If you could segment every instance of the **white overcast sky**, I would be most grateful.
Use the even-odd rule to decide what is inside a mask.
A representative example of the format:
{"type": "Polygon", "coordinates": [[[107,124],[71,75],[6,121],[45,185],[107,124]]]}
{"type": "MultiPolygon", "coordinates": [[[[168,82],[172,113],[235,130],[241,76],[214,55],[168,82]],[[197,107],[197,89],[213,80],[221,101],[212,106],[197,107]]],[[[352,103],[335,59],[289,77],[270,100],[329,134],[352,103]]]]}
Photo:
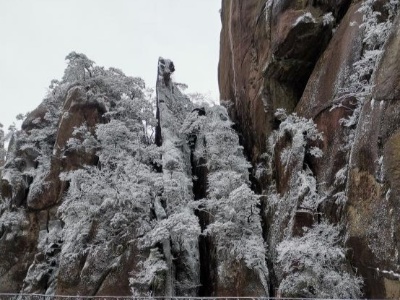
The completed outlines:
{"type": "Polygon", "coordinates": [[[221,1],[217,0],[0,0],[0,121],[7,129],[18,113],[25,113],[37,107],[42,100],[52,79],[61,79],[66,64],[65,57],[69,52],[74,51],[85,54],[98,65],[119,68],[129,75],[142,77],[148,86],[155,86],[158,56],[173,59],[176,69],[174,77],[176,81],[188,84],[191,92],[209,93],[214,99],[218,99],[217,69],[219,50],[220,19],[219,12],[221,1]]]}

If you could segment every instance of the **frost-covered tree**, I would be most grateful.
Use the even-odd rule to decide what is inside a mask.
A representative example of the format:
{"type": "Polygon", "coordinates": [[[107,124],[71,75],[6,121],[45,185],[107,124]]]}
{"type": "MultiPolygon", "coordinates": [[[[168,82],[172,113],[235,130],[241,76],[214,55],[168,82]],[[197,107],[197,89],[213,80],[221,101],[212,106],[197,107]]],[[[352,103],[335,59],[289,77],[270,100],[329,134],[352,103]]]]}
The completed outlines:
{"type": "Polygon", "coordinates": [[[282,241],[277,247],[278,254],[277,261],[283,273],[283,278],[279,286],[282,296],[287,297],[326,298],[340,299],[359,298],[362,294],[361,290],[362,286],[362,279],[347,271],[345,255],[345,250],[341,245],[341,241],[338,228],[326,223],[322,223],[312,227],[301,237],[295,237],[282,241]]]}
{"type": "MultiPolygon", "coordinates": [[[[281,195],[276,194],[276,188],[272,185],[268,195],[270,195],[268,205],[278,212],[275,220],[278,231],[280,227],[278,223],[286,221],[291,222],[297,210],[304,209],[311,213],[316,213],[319,204],[326,198],[318,192],[316,179],[312,171],[306,162],[306,156],[321,158],[323,154],[320,148],[314,145],[323,140],[323,134],[318,131],[316,124],[310,119],[303,118],[294,113],[288,115],[285,110],[278,109],[275,115],[281,122],[278,129],[273,132],[269,138],[268,142],[269,150],[267,154],[267,164],[266,173],[272,175],[273,170],[279,163],[282,167],[280,176],[287,178],[287,192],[281,195]],[[277,146],[281,147],[280,151],[276,151],[277,146]],[[274,156],[279,153],[279,158],[274,156]]],[[[277,233],[280,237],[283,232],[277,233]]],[[[289,225],[289,233],[292,229],[289,225]]]]}
{"type": "Polygon", "coordinates": [[[155,145],[151,144],[147,135],[146,126],[155,124],[151,103],[145,97],[143,80],[127,76],[117,69],[112,68],[108,70],[96,66],[91,73],[91,78],[85,82],[92,86],[87,93],[89,98],[99,99],[104,102],[108,109],[104,116],[110,120],[106,123],[97,125],[95,131],[91,132],[84,123],[81,127],[75,129],[73,138],[68,141],[67,148],[89,152],[94,150],[99,158],[99,166],[83,168],[64,174],[62,178],[70,182],[70,187],[61,207],[62,216],[66,221],[72,218],[68,223],[72,224],[80,216],[87,218],[96,218],[106,205],[110,205],[121,208],[122,219],[135,226],[136,230],[141,231],[141,224],[137,223],[145,215],[149,215],[152,196],[152,190],[158,177],[153,172],[153,165],[159,164],[159,151],[155,145]],[[79,212],[78,216],[74,218],[74,211],[79,212]]]}
{"type": "Polygon", "coordinates": [[[219,199],[212,198],[205,203],[205,206],[213,216],[215,221],[208,226],[204,233],[213,236],[217,245],[217,251],[221,266],[219,270],[221,278],[229,278],[230,265],[236,261],[243,261],[247,268],[256,271],[265,288],[267,287],[267,276],[268,272],[265,262],[265,249],[262,236],[262,232],[260,220],[259,198],[254,193],[246,184],[243,184],[232,190],[227,197],[223,197],[219,199]]]}
{"type": "Polygon", "coordinates": [[[347,127],[352,128],[349,135],[348,147],[350,146],[354,137],[354,125],[356,125],[361,112],[362,104],[371,96],[373,85],[374,72],[383,52],[384,45],[387,40],[396,14],[398,9],[399,1],[395,0],[388,1],[381,7],[387,14],[387,18],[381,18],[382,12],[376,10],[376,0],[364,0],[358,12],[363,13],[363,19],[360,25],[362,37],[362,50],[360,59],[353,64],[353,67],[348,79],[342,88],[338,91],[334,107],[342,107],[343,101],[352,97],[355,99],[357,105],[352,114],[348,118],[340,120],[342,124],[347,127]]]}
{"type": "Polygon", "coordinates": [[[88,252],[93,253],[106,245],[135,243],[144,257],[139,258],[139,265],[131,267],[135,271],[132,275],[131,284],[134,290],[141,294],[160,289],[166,280],[161,278],[166,271],[165,253],[159,251],[157,247],[164,241],[161,235],[151,241],[152,234],[165,225],[169,234],[180,237],[175,231],[180,224],[167,226],[162,221],[154,218],[154,211],[162,207],[157,198],[163,185],[162,174],[156,171],[161,165],[161,149],[154,144],[154,137],[150,134],[156,123],[151,99],[142,79],[125,75],[121,70],[114,68],[106,69],[92,64],[90,70],[91,77],[81,78],[79,82],[87,87],[87,100],[101,102],[108,111],[103,115],[107,122],[97,125],[93,131],[84,124],[74,130],[73,137],[67,142],[67,149],[73,151],[94,152],[99,159],[98,166],[85,166],[77,170],[62,174],[62,181],[69,181],[69,188],[59,209],[60,216],[66,225],[64,229],[66,238],[63,254],[74,253],[79,257],[88,252]],[[100,221],[103,230],[87,245],[78,233],[79,228],[85,228],[84,232],[100,221]],[[147,272],[137,272],[138,268],[147,272]],[[97,245],[100,240],[102,244],[97,245]]]}
{"type": "Polygon", "coordinates": [[[199,114],[196,110],[189,114],[181,130],[190,137],[196,134],[194,157],[197,162],[204,161],[208,169],[207,192],[207,198],[200,200],[196,203],[200,210],[204,210],[210,214],[212,220],[203,233],[212,236],[215,242],[219,264],[218,271],[218,278],[223,283],[229,282],[233,275],[232,266],[239,262],[256,273],[267,294],[268,286],[267,280],[268,272],[265,260],[266,252],[262,235],[260,215],[260,199],[249,187],[248,169],[250,165],[243,155],[243,149],[236,133],[233,129],[225,108],[220,106],[208,107],[203,107],[204,113],[199,114]]]}
{"type": "Polygon", "coordinates": [[[141,291],[145,285],[149,292],[145,296],[151,297],[153,291],[163,290],[166,284],[166,280],[168,268],[164,255],[160,252],[158,248],[151,248],[148,258],[144,261],[139,263],[138,266],[143,271],[138,273],[134,278],[130,278],[130,283],[132,287],[132,292],[133,296],[142,297],[144,296],[141,291]]]}
{"type": "MultiPolygon", "coordinates": [[[[201,234],[213,236],[220,264],[217,271],[219,280],[223,283],[230,279],[230,271],[235,263],[257,275],[267,291],[267,271],[260,219],[260,199],[249,187],[248,169],[250,165],[243,156],[243,149],[224,108],[218,106],[193,109],[194,105],[173,86],[169,76],[173,67],[170,61],[164,60],[164,67],[168,66],[168,76],[164,77],[165,99],[157,103],[164,107],[162,123],[164,137],[162,147],[156,146],[151,132],[156,124],[152,99],[142,79],[125,75],[120,69],[97,66],[83,54],[72,52],[67,57],[68,65],[62,80],[53,80],[44,101],[37,111],[28,115],[22,130],[14,132],[16,149],[23,150],[29,163],[22,168],[15,157],[6,162],[6,177],[14,188],[18,183],[31,197],[46,192],[48,174],[58,174],[59,169],[65,168],[59,177],[64,188],[61,201],[52,209],[49,221],[58,224],[41,231],[37,250],[46,253],[51,242],[60,246],[60,253],[49,259],[33,263],[28,272],[26,286],[35,281],[41,271],[57,264],[59,280],[84,281],[86,286],[97,286],[103,275],[118,271],[119,263],[124,259],[137,262],[132,267],[130,282],[134,295],[195,295],[199,284],[199,238],[201,234]],[[59,125],[70,116],[63,104],[72,88],[79,91],[80,101],[101,106],[103,113],[101,123],[94,125],[88,120],[77,125],[67,143],[56,143],[59,125]],[[207,198],[194,202],[191,157],[198,162],[205,162],[208,172],[207,198]],[[194,209],[203,209],[213,216],[203,233],[194,209]],[[63,163],[72,157],[80,159],[87,156],[94,157],[87,165],[78,162],[72,166],[63,163]]],[[[5,224],[14,224],[2,219],[11,217],[4,213],[0,219],[5,224]]]]}
{"type": "Polygon", "coordinates": [[[288,115],[284,109],[278,109],[274,115],[281,121],[278,130],[273,132],[269,139],[269,144],[270,148],[273,148],[279,140],[284,139],[288,140],[284,149],[282,149],[280,156],[280,160],[286,171],[289,166],[293,166],[294,163],[298,162],[302,163],[304,161],[304,157],[308,154],[318,158],[322,156],[322,152],[318,147],[309,145],[314,142],[323,140],[323,136],[321,132],[320,133],[312,119],[307,119],[299,116],[295,113],[288,115]]]}
{"type": "MultiPolygon", "coordinates": [[[[44,101],[36,111],[28,115],[21,130],[15,130],[14,146],[26,155],[22,158],[10,156],[2,176],[8,180],[13,188],[21,186],[24,191],[29,187],[29,196],[33,197],[45,191],[47,177],[55,162],[63,160],[72,153],[80,156],[90,155],[95,156],[98,161],[97,165],[79,165],[77,169],[62,173],[60,179],[66,188],[56,215],[62,222],[63,228],[41,234],[40,251],[46,252],[46,243],[63,241],[61,252],[60,270],[67,273],[79,263],[78,258],[98,259],[98,274],[106,271],[140,237],[151,231],[154,227],[153,209],[155,199],[161,183],[160,174],[154,170],[159,167],[161,151],[154,143],[154,138],[151,134],[151,129],[156,124],[151,99],[142,79],[125,75],[122,71],[114,68],[107,69],[97,66],[84,55],[73,52],[67,56],[68,65],[62,80],[53,80],[44,101]],[[77,85],[83,94],[82,101],[100,104],[106,111],[103,116],[104,123],[89,127],[86,122],[75,128],[71,137],[64,148],[55,143],[61,118],[69,118],[68,112],[63,111],[63,104],[70,89],[77,85]],[[92,235],[88,239],[89,231],[92,235]]],[[[44,262],[39,264],[34,263],[28,272],[27,279],[34,281],[43,264],[51,262],[44,262]]],[[[0,223],[9,224],[3,219],[9,216],[0,212],[0,223]]],[[[96,280],[81,273],[81,280],[96,280]]]]}
{"type": "Polygon", "coordinates": [[[63,81],[69,81],[71,82],[76,81],[80,81],[80,80],[84,81],[87,79],[92,77],[93,68],[94,62],[88,59],[86,55],[81,53],[77,53],[74,51],[67,55],[65,59],[68,61],[68,64],[64,74],[63,81]]]}
{"type": "MultiPolygon", "coordinates": [[[[292,255],[289,251],[293,250],[293,256],[299,248],[293,245],[299,240],[293,235],[302,235],[307,228],[302,226],[310,226],[313,221],[317,219],[318,209],[326,199],[326,195],[317,184],[317,179],[308,163],[308,157],[318,158],[323,157],[322,150],[316,146],[323,140],[323,133],[318,131],[317,127],[313,120],[301,117],[294,113],[289,115],[283,110],[277,110],[275,116],[280,122],[279,127],[271,135],[269,139],[269,151],[266,156],[267,161],[265,173],[272,178],[279,177],[279,181],[270,185],[268,193],[267,211],[273,214],[269,229],[269,243],[272,247],[269,252],[270,259],[279,262],[274,272],[279,276],[285,259],[281,259],[283,246],[276,248],[277,244],[284,245],[291,240],[293,248],[285,248],[285,258],[292,255]],[[306,216],[306,221],[302,223],[301,216],[306,216]],[[277,171],[280,174],[272,174],[277,171]]],[[[281,282],[286,296],[295,295],[287,286],[291,280],[297,278],[298,274],[281,282]]],[[[293,272],[285,266],[284,279],[293,272]]],[[[294,269],[297,264],[293,262],[294,269]]],[[[311,273],[310,277],[316,275],[311,273]]]]}

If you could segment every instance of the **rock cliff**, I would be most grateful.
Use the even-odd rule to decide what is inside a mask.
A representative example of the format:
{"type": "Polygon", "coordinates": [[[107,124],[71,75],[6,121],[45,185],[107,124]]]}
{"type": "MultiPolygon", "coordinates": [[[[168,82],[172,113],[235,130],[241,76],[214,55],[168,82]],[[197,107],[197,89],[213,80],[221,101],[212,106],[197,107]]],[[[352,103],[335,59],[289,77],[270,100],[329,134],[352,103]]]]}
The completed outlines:
{"type": "Polygon", "coordinates": [[[236,133],[225,108],[221,106],[195,105],[170,78],[176,67],[171,60],[160,58],[158,63],[155,106],[156,119],[153,114],[152,98],[141,79],[127,76],[120,70],[114,68],[106,69],[97,66],[83,54],[73,52],[67,56],[68,66],[62,81],[53,81],[47,96],[41,105],[27,116],[20,130],[14,133],[1,174],[0,217],[0,293],[18,293],[56,295],[214,296],[233,295],[263,296],[269,293],[269,281],[259,206],[259,198],[250,188],[248,169],[250,165],[245,158],[236,133]]]}
{"type": "MultiPolygon", "coordinates": [[[[380,1],[246,1],[223,0],[221,13],[222,27],[220,45],[219,82],[221,99],[231,100],[230,115],[235,122],[248,158],[252,161],[254,186],[263,197],[265,234],[269,247],[268,257],[272,288],[285,290],[284,281],[291,276],[286,274],[279,263],[280,254],[276,247],[283,242],[308,238],[309,229],[327,223],[339,226],[341,239],[347,249],[346,255],[347,269],[364,278],[363,294],[370,298],[394,298],[400,296],[398,253],[399,246],[397,242],[399,210],[396,174],[400,168],[397,158],[398,111],[399,39],[398,2],[380,1]],[[315,146],[322,152],[315,152],[315,146]]],[[[317,295],[309,291],[308,296],[317,295]]]]}
{"type": "Polygon", "coordinates": [[[83,54],[72,52],[66,57],[68,64],[62,79],[52,81],[48,94],[40,105],[25,118],[21,130],[13,132],[6,158],[0,154],[0,293],[20,293],[53,295],[218,296],[345,298],[400,298],[400,268],[398,260],[400,208],[398,204],[400,159],[400,115],[399,100],[400,20],[397,1],[373,0],[313,1],[222,0],[222,25],[219,69],[219,87],[223,106],[193,103],[172,80],[175,64],[164,57],[158,60],[155,98],[140,78],[127,76],[120,69],[99,67],[83,54]]]}

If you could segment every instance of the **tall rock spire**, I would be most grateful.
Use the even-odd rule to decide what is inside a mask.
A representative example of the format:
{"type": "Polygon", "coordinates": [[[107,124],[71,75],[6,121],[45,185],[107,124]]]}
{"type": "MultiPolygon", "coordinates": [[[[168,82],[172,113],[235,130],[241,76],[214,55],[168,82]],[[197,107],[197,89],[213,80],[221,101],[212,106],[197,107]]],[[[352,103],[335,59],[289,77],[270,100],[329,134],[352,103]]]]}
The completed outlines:
{"type": "MultiPolygon", "coordinates": [[[[157,115],[156,144],[162,147],[162,163],[164,192],[162,196],[164,200],[164,206],[160,207],[161,213],[156,211],[157,218],[174,218],[174,214],[183,212],[187,213],[187,218],[198,219],[193,213],[185,208],[189,201],[194,201],[190,153],[190,149],[181,132],[182,125],[189,112],[193,109],[193,105],[187,96],[183,95],[173,82],[171,76],[175,69],[174,65],[171,60],[160,57],[158,61],[158,72],[156,88],[157,106],[157,115]]],[[[196,295],[197,287],[200,283],[199,264],[199,253],[197,237],[191,240],[187,240],[179,247],[175,238],[171,233],[171,238],[162,242],[164,254],[168,269],[166,275],[165,296],[182,295],[196,295]],[[179,257],[173,261],[173,257],[177,257],[176,248],[180,251],[179,257]]]]}

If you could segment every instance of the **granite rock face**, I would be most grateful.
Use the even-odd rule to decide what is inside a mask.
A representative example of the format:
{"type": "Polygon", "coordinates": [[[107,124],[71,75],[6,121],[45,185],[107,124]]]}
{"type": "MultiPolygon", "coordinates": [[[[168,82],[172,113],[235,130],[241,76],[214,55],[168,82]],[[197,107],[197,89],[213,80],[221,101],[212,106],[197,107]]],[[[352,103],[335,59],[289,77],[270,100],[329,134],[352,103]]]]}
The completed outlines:
{"type": "Polygon", "coordinates": [[[29,293],[53,295],[216,296],[347,298],[400,298],[400,271],[398,262],[400,207],[398,203],[400,171],[400,93],[400,20],[397,1],[305,1],[223,0],[221,12],[222,27],[218,81],[224,106],[209,107],[193,103],[171,79],[176,67],[170,59],[160,58],[157,65],[156,118],[142,79],[126,76],[120,69],[96,67],[85,55],[73,52],[66,57],[70,61],[62,81],[55,81],[42,104],[27,116],[20,131],[14,132],[0,175],[0,293],[29,293]]]}
{"type": "Polygon", "coordinates": [[[258,161],[260,155],[266,151],[265,140],[274,127],[274,111],[278,108],[285,108],[290,111],[294,109],[303,93],[306,84],[315,64],[330,40],[332,33],[332,28],[349,5],[348,1],[341,1],[333,3],[312,3],[297,1],[228,1],[222,1],[221,19],[222,23],[220,46],[219,77],[220,96],[221,100],[231,100],[234,104],[231,115],[241,129],[244,146],[254,162],[258,161]]]}
{"type": "Polygon", "coordinates": [[[398,244],[400,208],[398,204],[398,177],[400,165],[398,158],[399,127],[398,82],[399,70],[397,62],[400,58],[399,47],[400,18],[396,17],[392,30],[384,49],[384,53],[376,69],[375,85],[371,96],[362,108],[356,133],[356,137],[351,153],[348,188],[349,194],[347,213],[347,219],[349,239],[348,243],[354,250],[352,254],[354,260],[370,280],[377,282],[368,286],[372,295],[391,298],[399,297],[400,293],[398,258],[398,244]]]}
{"type": "MultiPolygon", "coordinates": [[[[341,226],[342,243],[348,248],[346,257],[348,270],[362,277],[364,281],[363,294],[369,298],[391,298],[400,296],[397,235],[399,231],[398,221],[397,174],[400,167],[397,161],[399,112],[397,105],[399,69],[399,20],[397,4],[381,1],[350,2],[246,1],[223,0],[221,18],[222,22],[219,73],[220,99],[231,100],[230,115],[235,121],[247,154],[253,163],[254,185],[263,196],[265,233],[270,247],[269,255],[272,287],[277,289],[284,276],[275,262],[278,254],[274,250],[281,240],[304,235],[303,228],[326,222],[341,226]],[[314,139],[304,139],[300,147],[295,147],[296,132],[287,128],[286,114],[313,122],[321,137],[314,139]],[[295,183],[306,173],[315,184],[314,196],[318,201],[311,208],[306,200],[313,188],[308,183],[308,189],[299,195],[295,183]],[[312,154],[312,147],[322,150],[322,156],[312,154]],[[280,109],[285,109],[284,118],[280,109]],[[289,148],[291,155],[286,156],[289,148]]],[[[294,122],[296,128],[301,128],[302,122],[294,122]]]]}

